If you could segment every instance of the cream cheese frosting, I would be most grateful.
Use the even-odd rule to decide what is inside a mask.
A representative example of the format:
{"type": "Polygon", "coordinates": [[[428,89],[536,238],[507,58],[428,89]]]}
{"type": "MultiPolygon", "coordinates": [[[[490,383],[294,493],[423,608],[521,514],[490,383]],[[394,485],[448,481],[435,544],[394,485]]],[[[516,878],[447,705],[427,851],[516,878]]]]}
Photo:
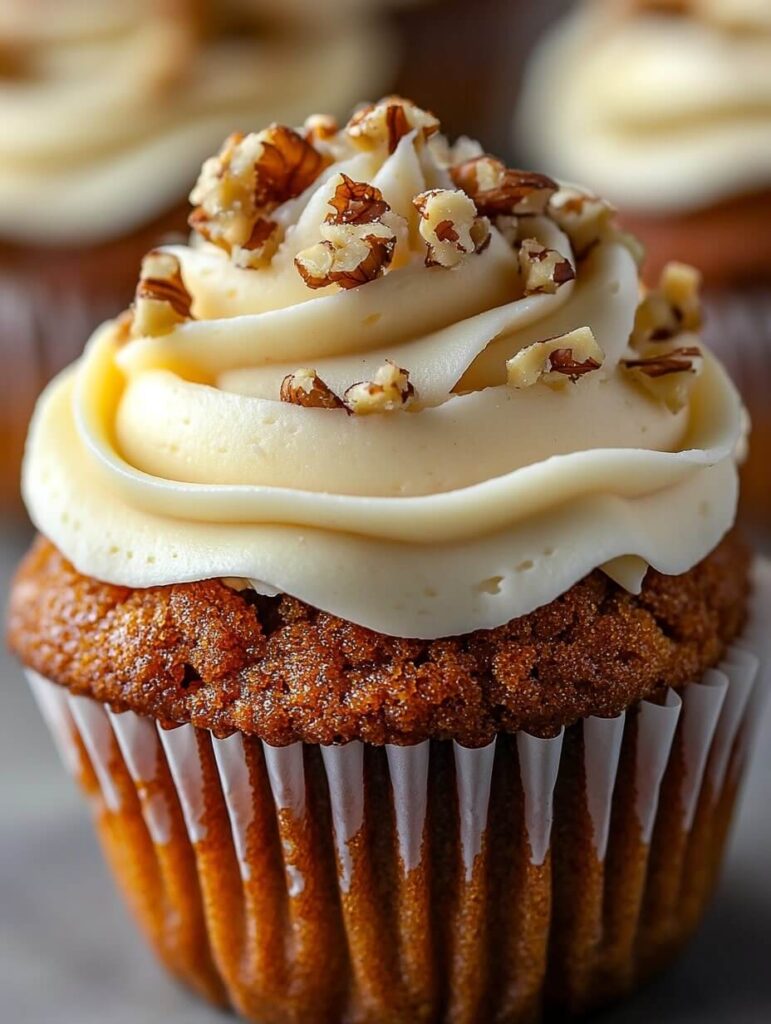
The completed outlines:
{"type": "Polygon", "coordinates": [[[666,573],[684,573],[713,549],[734,521],[737,494],[736,451],[743,435],[742,404],[719,364],[698,346],[698,317],[686,271],[673,272],[664,291],[642,301],[634,247],[614,228],[609,207],[579,190],[503,168],[466,139],[450,148],[427,116],[402,101],[388,100],[338,131],[329,126],[281,136],[277,129],[229,141],[198,184],[193,222],[211,240],[164,248],[145,260],[133,314],[101,326],[78,361],[48,387],[37,407],[24,462],[24,492],[31,518],[82,573],[133,588],[216,577],[246,580],[269,593],[286,592],[326,611],[390,635],[436,637],[495,627],[552,600],[598,566],[631,590],[638,589],[648,564],[666,573]],[[256,165],[263,206],[253,208],[242,238],[268,223],[274,241],[259,257],[237,242],[245,205],[218,206],[211,197],[237,196],[241,177],[250,182],[256,165]],[[262,176],[270,148],[289,139],[298,155],[280,183],[262,176]],[[343,285],[308,276],[325,258],[347,267],[343,285]],[[296,176],[310,166],[310,183],[296,176]]]}
{"type": "Polygon", "coordinates": [[[635,3],[614,4],[587,2],[556,25],[539,45],[526,76],[516,129],[521,147],[551,173],[586,182],[619,206],[641,212],[688,212],[731,197],[771,188],[771,7],[766,0],[692,0],[676,4],[641,0],[635,3]],[[680,14],[666,13],[669,6],[683,9],[680,14]]]}
{"type": "Polygon", "coordinates": [[[173,208],[186,193],[200,163],[218,141],[239,123],[273,119],[302,120],[307,95],[340,112],[380,83],[392,64],[387,31],[363,16],[359,0],[336,0],[344,8],[332,22],[317,3],[314,14],[299,0],[284,4],[268,0],[233,0],[217,5],[199,0],[45,0],[34,4],[12,0],[0,13],[0,238],[12,241],[48,245],[96,243],[128,232],[173,208]]]}

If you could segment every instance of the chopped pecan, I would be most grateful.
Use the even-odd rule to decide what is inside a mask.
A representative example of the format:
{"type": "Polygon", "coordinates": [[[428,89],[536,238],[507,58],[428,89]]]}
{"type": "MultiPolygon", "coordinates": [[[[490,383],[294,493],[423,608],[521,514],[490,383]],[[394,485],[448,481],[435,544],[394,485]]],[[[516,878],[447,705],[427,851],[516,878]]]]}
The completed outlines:
{"type": "Polygon", "coordinates": [[[663,353],[657,353],[644,357],[623,360],[623,365],[630,370],[636,369],[646,376],[655,379],[675,373],[690,372],[695,372],[695,359],[702,359],[702,352],[698,346],[682,346],[670,349],[663,353]]]}
{"type": "Polygon", "coordinates": [[[354,181],[342,173],[330,203],[333,209],[320,227],[322,240],[298,253],[293,262],[309,288],[316,289],[336,284],[345,289],[353,288],[378,278],[392,261],[396,240],[395,231],[380,219],[391,211],[378,188],[368,183],[354,181]]]}
{"type": "Polygon", "coordinates": [[[631,340],[633,347],[637,348],[650,342],[666,342],[685,332],[697,332],[702,324],[700,293],[701,276],[696,269],[682,263],[670,262],[664,267],[659,280],[658,287],[647,294],[638,306],[631,340]]]}
{"type": "Polygon", "coordinates": [[[134,337],[162,335],[168,333],[178,324],[191,318],[192,299],[183,282],[180,263],[176,256],[161,250],[151,250],[143,259],[133,305],[133,319],[131,331],[134,337]]]}
{"type": "Polygon", "coordinates": [[[574,279],[575,272],[569,260],[557,251],[543,246],[537,239],[527,238],[521,243],[519,251],[519,264],[522,275],[524,292],[527,295],[542,293],[554,294],[560,286],[574,279]]]}
{"type": "Polygon", "coordinates": [[[422,139],[428,139],[439,130],[440,124],[434,115],[397,96],[391,96],[383,99],[376,104],[367,106],[355,112],[346,126],[346,132],[354,142],[365,147],[386,145],[389,153],[393,153],[402,137],[414,130],[418,130],[422,139]]]}
{"type": "Polygon", "coordinates": [[[415,398],[415,390],[409,379],[409,373],[388,359],[376,372],[373,380],[357,383],[348,388],[343,397],[345,405],[351,412],[360,415],[394,411],[403,408],[415,398]]]}
{"type": "Polygon", "coordinates": [[[492,217],[500,214],[511,215],[541,214],[545,211],[550,198],[558,189],[557,183],[547,176],[537,173],[507,168],[502,161],[488,155],[483,155],[466,161],[450,169],[453,182],[473,199],[480,214],[492,217]]]}
{"type": "Polygon", "coordinates": [[[381,190],[368,183],[355,181],[342,172],[341,179],[329,204],[335,210],[326,216],[325,222],[332,224],[369,224],[380,220],[390,209],[389,205],[385,202],[381,190]]]}
{"type": "Polygon", "coordinates": [[[616,214],[615,208],[603,200],[589,193],[570,187],[561,187],[550,199],[548,211],[554,221],[568,235],[577,258],[585,256],[594,245],[609,233],[616,214]]]}
{"type": "Polygon", "coordinates": [[[622,360],[621,366],[632,374],[633,378],[656,398],[661,401],[674,413],[678,412],[686,406],[695,380],[701,373],[703,365],[703,355],[701,349],[697,346],[670,347],[663,351],[660,343],[655,342],[645,347],[639,357],[622,360]]]}
{"type": "Polygon", "coordinates": [[[460,190],[435,189],[421,193],[412,200],[420,215],[419,230],[427,245],[426,265],[450,268],[458,264],[467,255],[483,251],[490,242],[490,227],[488,219],[478,215],[473,200],[460,190]]]}
{"type": "Polygon", "coordinates": [[[283,379],[280,390],[280,401],[310,408],[338,409],[343,408],[343,403],[334,393],[318,376],[314,369],[302,368],[289,374],[283,379]]]}
{"type": "Polygon", "coordinates": [[[542,381],[552,387],[562,387],[569,381],[575,383],[579,378],[600,368],[604,361],[604,354],[589,327],[581,327],[565,335],[530,344],[506,362],[509,385],[518,389],[526,388],[542,381]]]}
{"type": "Polygon", "coordinates": [[[316,289],[336,284],[345,289],[350,289],[372,281],[381,275],[392,259],[395,243],[393,233],[382,225],[374,225],[367,234],[359,234],[354,227],[338,226],[328,231],[328,238],[300,252],[295,258],[295,265],[309,288],[316,289]]]}
{"type": "Polygon", "coordinates": [[[551,372],[564,374],[573,382],[577,381],[580,377],[587,373],[600,368],[601,363],[592,356],[588,356],[582,361],[577,358],[575,348],[560,348],[551,352],[549,356],[549,367],[551,372]]]}
{"type": "Polygon", "coordinates": [[[697,269],[689,265],[674,261],[665,264],[660,278],[659,287],[663,295],[675,311],[681,325],[682,330],[690,332],[698,331],[702,325],[702,312],[700,295],[701,275],[697,269]]]}
{"type": "Polygon", "coordinates": [[[316,114],[308,117],[305,121],[303,126],[304,136],[305,140],[312,145],[318,142],[327,142],[337,134],[339,130],[339,126],[335,118],[330,115],[316,114]]]}
{"type": "Polygon", "coordinates": [[[278,243],[278,228],[268,215],[284,202],[299,195],[314,182],[327,163],[326,158],[293,129],[278,124],[258,133],[230,135],[217,155],[207,160],[190,198],[195,207],[189,219],[190,226],[209,241],[225,249],[241,267],[258,267],[271,257],[278,243]]]}

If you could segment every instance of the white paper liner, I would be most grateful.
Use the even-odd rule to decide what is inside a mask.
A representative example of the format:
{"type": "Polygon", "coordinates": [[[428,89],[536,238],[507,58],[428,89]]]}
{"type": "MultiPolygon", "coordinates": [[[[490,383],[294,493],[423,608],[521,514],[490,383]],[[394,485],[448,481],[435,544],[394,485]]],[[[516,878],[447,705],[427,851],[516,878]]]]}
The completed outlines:
{"type": "MultiPolygon", "coordinates": [[[[739,779],[771,680],[771,563],[758,561],[754,568],[755,588],[749,623],[740,643],[732,645],[720,667],[708,670],[700,682],[685,687],[682,697],[671,689],[662,703],[642,702],[636,712],[611,719],[588,718],[582,724],[586,806],[592,831],[591,846],[600,865],[606,860],[625,735],[634,722],[633,801],[640,839],[646,849],[652,843],[664,781],[675,745],[683,767],[671,777],[679,780],[678,809],[684,834],[692,832],[699,808],[719,803],[724,792],[739,779]]],[[[194,846],[207,839],[205,773],[199,733],[190,724],[166,731],[130,712],[115,714],[89,698],[73,696],[29,670],[29,682],[69,770],[81,777],[84,748],[101,792],[96,811],[121,811],[121,791],[114,778],[116,748],[135,786],[151,841],[161,847],[171,839],[168,803],[153,791],[153,781],[165,759],[177,794],[189,840],[194,846]]],[[[357,869],[356,842],[367,816],[366,744],[355,742],[320,748],[328,790],[341,899],[349,894],[357,869]]],[[[523,732],[515,735],[525,837],[532,871],[540,871],[550,855],[555,798],[565,746],[565,730],[552,739],[538,739],[523,732]]],[[[426,742],[409,747],[387,746],[385,761],[390,782],[394,825],[403,879],[420,867],[425,853],[432,746],[426,742]]],[[[465,884],[470,885],[484,849],[492,787],[498,764],[495,742],[474,750],[452,743],[457,805],[457,832],[465,884]]],[[[265,774],[278,824],[289,905],[304,894],[307,880],[293,861],[291,833],[279,819],[280,812],[289,811],[294,821],[303,821],[310,797],[306,775],[306,751],[300,742],[279,749],[261,743],[265,774]]],[[[248,835],[255,813],[255,795],[244,741],[239,733],[226,739],[211,738],[211,748],[243,883],[250,878],[248,835]]]]}
{"type": "MultiPolygon", "coordinates": [[[[732,645],[719,668],[708,670],[700,682],[686,687],[683,698],[671,690],[662,704],[642,701],[638,715],[635,778],[636,810],[644,842],[649,843],[656,817],[660,788],[679,721],[683,735],[684,779],[681,796],[684,828],[690,830],[706,772],[713,793],[721,791],[735,746],[741,737],[740,754],[746,755],[768,693],[771,658],[771,563],[758,560],[754,568],[755,589],[751,618],[741,643],[732,645]]],[[[115,714],[89,698],[77,697],[28,669],[26,675],[68,770],[77,773],[79,760],[74,735],[80,735],[100,785],[105,805],[114,812],[121,802],[112,779],[108,754],[114,734],[134,782],[150,782],[155,774],[159,738],[177,789],[191,843],[205,837],[203,782],[195,729],[189,724],[167,731],[132,713],[115,714]]],[[[532,863],[542,864],[549,850],[553,796],[560,765],[563,732],[553,739],[539,739],[521,731],[516,738],[525,805],[525,817],[532,863]]],[[[363,762],[364,744],[357,742],[321,748],[329,789],[342,890],[349,888],[351,873],[349,843],[362,827],[365,803],[363,762]]],[[[386,746],[402,862],[407,872],[418,865],[426,815],[429,742],[410,747],[386,746]]],[[[624,728],[624,714],[612,719],[588,718],[583,722],[588,805],[597,853],[602,859],[607,843],[615,779],[624,728]]],[[[476,750],[453,743],[460,825],[460,840],[467,877],[481,849],[486,825],[496,741],[476,750]]],[[[252,817],[251,790],[240,734],[212,741],[239,862],[245,866],[246,833],[252,817]]],[[[302,743],[280,748],[262,744],[275,805],[301,817],[306,803],[302,743]]],[[[163,814],[151,803],[143,807],[149,832],[157,843],[168,838],[163,814]]]]}

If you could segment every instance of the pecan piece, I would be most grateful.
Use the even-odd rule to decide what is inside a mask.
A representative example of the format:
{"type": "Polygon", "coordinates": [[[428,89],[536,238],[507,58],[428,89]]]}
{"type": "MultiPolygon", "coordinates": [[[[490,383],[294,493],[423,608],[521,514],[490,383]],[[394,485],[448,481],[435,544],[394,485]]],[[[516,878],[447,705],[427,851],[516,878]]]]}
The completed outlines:
{"type": "Polygon", "coordinates": [[[565,335],[530,344],[506,362],[508,384],[518,389],[530,387],[537,383],[542,382],[552,387],[562,387],[568,381],[575,383],[581,377],[600,368],[604,361],[604,354],[589,327],[581,327],[565,335]]]}
{"type": "Polygon", "coordinates": [[[391,96],[383,99],[376,104],[367,106],[357,111],[350,119],[345,129],[352,141],[366,148],[386,145],[389,153],[394,152],[401,138],[414,130],[418,130],[419,134],[424,140],[429,138],[439,130],[440,124],[434,115],[397,96],[391,96]]]}
{"type": "Polygon", "coordinates": [[[701,349],[697,346],[683,346],[670,349],[663,353],[657,353],[644,357],[624,360],[623,365],[630,370],[636,369],[649,378],[655,379],[675,373],[690,372],[695,372],[695,360],[702,357],[701,349]]]}
{"type": "Polygon", "coordinates": [[[379,189],[368,183],[355,181],[342,173],[329,204],[333,207],[320,227],[322,240],[298,253],[293,262],[309,288],[316,289],[336,284],[345,289],[356,287],[378,278],[390,264],[395,249],[396,237],[394,230],[382,221],[382,217],[391,212],[379,189]]]}
{"type": "Polygon", "coordinates": [[[236,264],[243,267],[256,268],[269,260],[278,244],[278,226],[267,216],[283,203],[299,195],[315,181],[327,163],[327,159],[297,132],[290,128],[275,124],[263,131],[246,135],[236,133],[226,140],[218,155],[206,161],[189,199],[195,206],[189,219],[190,226],[204,238],[228,252],[236,264]]]}
{"type": "Polygon", "coordinates": [[[342,402],[334,393],[318,376],[315,369],[303,368],[290,373],[283,379],[280,390],[280,401],[293,404],[308,408],[339,409],[344,407],[342,402]]]}
{"type": "Polygon", "coordinates": [[[182,279],[180,262],[176,256],[161,250],[151,250],[143,259],[133,305],[133,318],[131,332],[133,337],[158,336],[169,333],[175,326],[191,318],[192,299],[182,279]]]}
{"type": "Polygon", "coordinates": [[[664,403],[674,414],[687,406],[692,388],[703,367],[703,355],[699,346],[688,346],[670,347],[662,352],[660,343],[655,342],[645,347],[639,357],[622,360],[621,366],[655,398],[664,403]]]}
{"type": "Polygon", "coordinates": [[[338,227],[335,234],[300,252],[293,261],[308,287],[316,289],[336,284],[345,289],[350,289],[372,281],[381,275],[392,259],[395,243],[393,235],[378,235],[375,231],[362,235],[357,234],[354,229],[338,227]]]}
{"type": "Polygon", "coordinates": [[[416,397],[414,386],[409,382],[409,373],[388,359],[376,372],[372,381],[359,382],[348,388],[344,394],[343,400],[347,408],[353,413],[360,415],[394,411],[403,408],[416,397]]]}
{"type": "Polygon", "coordinates": [[[533,172],[507,168],[503,162],[489,155],[482,155],[449,169],[453,182],[473,199],[480,214],[492,217],[500,214],[513,215],[541,214],[545,211],[550,198],[558,189],[557,183],[547,176],[533,172]]]}
{"type": "Polygon", "coordinates": [[[490,225],[487,217],[480,217],[472,200],[461,190],[434,189],[419,194],[412,201],[420,215],[419,232],[427,244],[426,266],[439,266],[450,268],[461,262],[467,255],[482,252],[490,243],[490,225]]]}
{"type": "Polygon", "coordinates": [[[328,213],[324,222],[332,224],[369,224],[380,220],[390,209],[389,205],[384,201],[382,193],[377,187],[368,183],[355,181],[345,174],[341,173],[341,180],[336,187],[335,192],[328,204],[333,207],[334,212],[328,213]]]}
{"type": "Polygon", "coordinates": [[[519,251],[519,263],[525,295],[540,293],[554,294],[560,286],[574,279],[575,272],[569,260],[557,251],[543,246],[537,239],[528,238],[521,243],[519,251]]]}
{"type": "Polygon", "coordinates": [[[638,307],[631,342],[634,348],[638,348],[650,342],[666,342],[685,332],[697,332],[702,324],[702,314],[700,296],[701,275],[696,269],[683,263],[671,262],[664,267],[659,280],[658,287],[647,294],[638,307]]]}
{"type": "Polygon", "coordinates": [[[608,234],[616,215],[615,208],[598,197],[571,187],[562,187],[550,198],[548,210],[551,217],[569,238],[577,257],[584,257],[596,243],[608,234]]]}
{"type": "Polygon", "coordinates": [[[318,142],[326,142],[333,138],[339,131],[339,126],[335,118],[330,115],[317,114],[307,117],[303,126],[304,137],[306,141],[312,145],[318,142]]]}

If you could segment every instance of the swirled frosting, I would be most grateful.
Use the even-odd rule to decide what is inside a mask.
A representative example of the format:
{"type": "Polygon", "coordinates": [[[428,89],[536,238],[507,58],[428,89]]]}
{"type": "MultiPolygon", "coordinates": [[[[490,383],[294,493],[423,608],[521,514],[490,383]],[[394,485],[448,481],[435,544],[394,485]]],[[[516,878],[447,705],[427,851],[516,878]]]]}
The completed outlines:
{"type": "Polygon", "coordinates": [[[516,128],[521,148],[552,173],[587,183],[623,208],[643,212],[663,213],[703,208],[721,200],[771,187],[771,7],[766,0],[686,0],[671,4],[663,0],[625,1],[621,15],[612,4],[589,1],[553,28],[539,46],[527,72],[516,128]]]}
{"type": "Polygon", "coordinates": [[[231,0],[217,4],[195,0],[69,0],[9,0],[0,13],[0,238],[35,244],[85,244],[115,237],[146,223],[175,206],[186,193],[200,163],[224,135],[240,123],[273,119],[302,120],[308,94],[332,110],[341,111],[381,82],[391,64],[388,34],[362,17],[359,0],[338,0],[333,20],[329,8],[299,0],[231,0]]]}
{"type": "Polygon", "coordinates": [[[211,239],[159,250],[145,261],[131,321],[124,316],[99,328],[79,361],[52,383],[40,400],[28,441],[23,487],[31,518],[82,573],[135,588],[215,577],[246,579],[265,593],[286,592],[322,609],[390,635],[434,637],[495,627],[550,601],[598,566],[635,591],[648,565],[671,574],[687,571],[713,548],[733,523],[737,493],[735,453],[742,434],[742,411],[736,392],[715,360],[698,348],[698,310],[686,268],[675,268],[663,291],[641,301],[637,262],[603,202],[539,176],[508,170],[466,139],[449,148],[433,119],[401,101],[388,100],[335,132],[325,121],[307,137],[280,129],[228,141],[217,161],[208,163],[194,195],[200,206],[191,219],[211,239]],[[267,221],[276,235],[253,266],[233,241],[234,223],[245,237],[267,221]],[[243,226],[244,200],[236,185],[257,166],[260,200],[243,226]],[[278,148],[284,154],[283,177],[263,177],[278,148]],[[343,268],[332,284],[318,280],[317,275],[343,268]]]}

